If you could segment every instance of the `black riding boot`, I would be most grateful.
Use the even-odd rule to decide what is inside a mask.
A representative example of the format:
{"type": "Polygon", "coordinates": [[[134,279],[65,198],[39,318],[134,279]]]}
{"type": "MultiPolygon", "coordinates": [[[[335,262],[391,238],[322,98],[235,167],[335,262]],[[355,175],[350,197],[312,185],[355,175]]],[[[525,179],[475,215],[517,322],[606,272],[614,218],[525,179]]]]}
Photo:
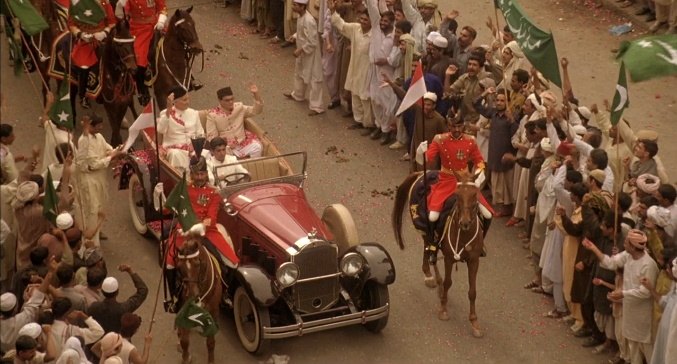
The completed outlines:
{"type": "Polygon", "coordinates": [[[145,84],[146,72],[147,69],[144,67],[138,67],[135,76],[136,88],[137,86],[138,99],[141,106],[147,105],[150,100],[150,97],[148,88],[145,84]]]}
{"type": "Polygon", "coordinates": [[[427,243],[425,250],[428,259],[429,265],[435,265],[437,261],[437,256],[439,248],[437,242],[438,240],[436,236],[437,221],[433,222],[429,222],[429,230],[426,236],[427,239],[426,243],[427,243]]]}
{"type": "Polygon", "coordinates": [[[178,296],[177,281],[177,269],[165,269],[165,277],[170,296],[168,301],[165,301],[165,310],[170,313],[176,313],[180,308],[178,301],[174,298],[178,296]]]}
{"type": "Polygon", "coordinates": [[[88,69],[78,68],[78,95],[80,99],[81,107],[84,109],[90,109],[90,104],[88,100],[85,95],[86,95],[88,81],[89,71],[88,69]]]}

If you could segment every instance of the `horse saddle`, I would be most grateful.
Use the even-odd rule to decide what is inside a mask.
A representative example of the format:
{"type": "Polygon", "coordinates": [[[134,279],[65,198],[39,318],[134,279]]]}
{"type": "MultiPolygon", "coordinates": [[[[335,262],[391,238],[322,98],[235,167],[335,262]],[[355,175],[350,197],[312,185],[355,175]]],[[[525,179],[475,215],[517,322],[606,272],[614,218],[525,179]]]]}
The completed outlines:
{"type": "MultiPolygon", "coordinates": [[[[77,72],[73,69],[75,68],[71,61],[71,48],[75,40],[70,32],[64,32],[54,40],[48,71],[48,75],[58,80],[62,80],[70,76],[69,83],[78,86],[77,72]]],[[[97,62],[94,66],[90,67],[87,82],[86,96],[93,98],[97,98],[102,89],[101,81],[103,77],[104,68],[101,62],[97,62]]],[[[99,47],[97,51],[101,51],[104,47],[99,47]]]]}
{"type": "MultiPolygon", "coordinates": [[[[438,182],[439,172],[440,171],[435,170],[426,172],[425,176],[427,184],[427,190],[423,178],[423,174],[414,184],[410,198],[410,204],[412,211],[413,222],[416,229],[427,234],[429,231],[429,226],[428,217],[429,211],[427,207],[427,197],[430,192],[431,186],[438,182]]],[[[456,196],[452,195],[446,199],[439,217],[438,221],[446,221],[456,202],[456,196]]]]}

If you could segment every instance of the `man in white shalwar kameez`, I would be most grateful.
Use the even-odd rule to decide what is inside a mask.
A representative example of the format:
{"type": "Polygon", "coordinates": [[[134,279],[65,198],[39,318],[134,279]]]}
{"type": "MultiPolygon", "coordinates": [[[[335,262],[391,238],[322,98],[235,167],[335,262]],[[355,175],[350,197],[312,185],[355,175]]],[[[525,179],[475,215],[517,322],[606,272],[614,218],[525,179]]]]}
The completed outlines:
{"type": "Polygon", "coordinates": [[[387,60],[393,48],[394,42],[394,13],[387,11],[380,15],[377,0],[367,0],[367,8],[372,27],[369,54],[370,67],[367,76],[369,80],[369,91],[371,98],[376,128],[371,134],[372,139],[381,139],[381,145],[387,145],[395,139],[391,131],[395,121],[394,117],[395,109],[398,99],[391,87],[381,87],[383,83],[381,74],[385,74],[390,79],[394,79],[395,67],[391,66],[387,60]]]}
{"type": "MultiPolygon", "coordinates": [[[[109,194],[109,178],[108,168],[111,161],[125,154],[121,149],[111,147],[100,133],[103,129],[103,118],[93,114],[83,118],[83,132],[78,141],[79,148],[74,160],[77,171],[77,177],[78,192],[80,196],[79,202],[82,206],[84,221],[79,221],[79,226],[83,227],[83,230],[96,226],[98,219],[97,214],[106,210],[109,194]]],[[[96,246],[100,246],[100,231],[97,231],[93,239],[96,246]]],[[[81,214],[76,214],[76,218],[82,218],[81,214]]]]}
{"type": "Polygon", "coordinates": [[[308,0],[294,0],[293,7],[293,11],[300,15],[297,20],[296,35],[296,49],[293,54],[296,58],[294,75],[293,92],[283,94],[288,98],[298,101],[304,101],[307,87],[309,87],[309,107],[310,111],[309,116],[314,116],[325,112],[324,101],[324,77],[322,67],[322,60],[317,21],[307,9],[308,4],[308,0]]]}
{"type": "Polygon", "coordinates": [[[210,158],[206,159],[209,181],[211,185],[219,187],[233,183],[246,180],[246,176],[249,176],[249,171],[240,164],[232,164],[238,162],[238,158],[231,154],[225,140],[219,137],[215,137],[210,142],[210,148],[211,154],[210,158]],[[217,167],[221,167],[216,171],[217,167]],[[217,175],[219,180],[217,181],[217,175]]]}
{"type": "Polygon", "coordinates": [[[346,23],[336,11],[335,2],[331,1],[327,4],[332,15],[331,20],[332,25],[345,37],[350,41],[351,46],[350,59],[344,89],[351,92],[352,96],[351,100],[354,119],[355,123],[349,128],[353,129],[366,128],[373,128],[374,124],[371,107],[369,88],[367,81],[367,73],[369,69],[369,51],[372,33],[371,23],[367,14],[362,13],[358,14],[358,23],[346,23]]]}
{"type": "Polygon", "coordinates": [[[320,0],[320,13],[322,16],[320,23],[320,27],[322,30],[322,38],[324,48],[322,54],[322,63],[324,80],[328,90],[330,103],[328,107],[330,109],[340,106],[340,89],[339,80],[340,76],[339,67],[341,55],[339,42],[340,38],[340,34],[331,24],[331,13],[325,3],[332,0],[320,0]]]}
{"type": "Polygon", "coordinates": [[[652,345],[652,315],[653,305],[651,293],[641,282],[644,278],[654,287],[658,274],[658,268],[655,262],[646,251],[647,236],[643,231],[634,229],[629,231],[624,243],[624,251],[610,257],[602,253],[593,243],[586,239],[582,241],[583,246],[593,252],[600,261],[600,267],[611,270],[623,268],[623,290],[609,293],[609,299],[622,299],[623,305],[623,335],[628,342],[630,360],[632,364],[642,364],[644,360],[651,363],[652,345]]]}
{"type": "Polygon", "coordinates": [[[197,137],[204,136],[204,131],[199,118],[199,112],[189,107],[190,100],[186,90],[179,86],[173,89],[171,94],[167,97],[167,109],[160,112],[157,129],[160,148],[159,149],[160,153],[169,163],[173,167],[181,172],[188,169],[190,154],[193,150],[191,139],[197,137]]]}

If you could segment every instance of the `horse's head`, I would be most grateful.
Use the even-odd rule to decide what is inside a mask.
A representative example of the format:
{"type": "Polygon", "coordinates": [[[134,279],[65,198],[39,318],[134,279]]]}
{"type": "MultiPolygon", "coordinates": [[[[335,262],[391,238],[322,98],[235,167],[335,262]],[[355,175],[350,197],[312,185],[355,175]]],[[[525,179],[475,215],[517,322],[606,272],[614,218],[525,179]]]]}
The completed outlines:
{"type": "Polygon", "coordinates": [[[117,22],[109,41],[110,50],[108,53],[109,57],[113,57],[117,59],[113,63],[119,63],[124,70],[132,72],[136,71],[137,65],[134,49],[134,45],[135,37],[131,35],[128,19],[123,19],[117,22]]]}
{"type": "Polygon", "coordinates": [[[472,179],[472,173],[466,173],[462,174],[454,173],[458,182],[457,184],[456,197],[457,195],[456,210],[459,215],[459,225],[462,230],[468,230],[477,217],[478,211],[478,197],[479,189],[472,179]]]}
{"type": "Polygon", "coordinates": [[[200,297],[200,291],[199,284],[206,268],[203,260],[202,245],[198,238],[188,238],[178,250],[176,255],[177,259],[177,267],[182,277],[182,283],[184,287],[183,294],[186,297],[200,297]]]}
{"type": "Polygon", "coordinates": [[[198,54],[203,52],[203,48],[200,42],[195,26],[195,22],[190,14],[193,8],[192,6],[185,10],[177,9],[169,21],[168,34],[171,33],[175,34],[186,49],[193,54],[198,54]]]}

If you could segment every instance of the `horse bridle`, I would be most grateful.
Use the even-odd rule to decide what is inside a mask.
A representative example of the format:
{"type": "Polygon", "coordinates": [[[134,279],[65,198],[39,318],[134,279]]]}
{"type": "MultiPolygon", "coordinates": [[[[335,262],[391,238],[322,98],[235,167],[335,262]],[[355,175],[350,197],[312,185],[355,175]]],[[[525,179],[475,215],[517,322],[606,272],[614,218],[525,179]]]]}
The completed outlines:
{"type": "MultiPolygon", "coordinates": [[[[182,278],[181,285],[182,287],[187,283],[193,283],[197,284],[198,288],[198,293],[199,295],[200,284],[203,280],[204,277],[207,272],[207,268],[206,264],[202,267],[201,267],[196,279],[182,278]]],[[[216,273],[214,270],[214,263],[211,258],[207,253],[207,258],[209,262],[209,265],[212,269],[212,273],[209,287],[201,297],[197,297],[197,302],[201,302],[209,293],[213,287],[216,273]]],[[[176,256],[178,260],[182,260],[186,261],[195,259],[200,257],[202,251],[202,247],[198,247],[197,251],[191,254],[185,255],[179,253],[178,252],[176,256]]]]}

